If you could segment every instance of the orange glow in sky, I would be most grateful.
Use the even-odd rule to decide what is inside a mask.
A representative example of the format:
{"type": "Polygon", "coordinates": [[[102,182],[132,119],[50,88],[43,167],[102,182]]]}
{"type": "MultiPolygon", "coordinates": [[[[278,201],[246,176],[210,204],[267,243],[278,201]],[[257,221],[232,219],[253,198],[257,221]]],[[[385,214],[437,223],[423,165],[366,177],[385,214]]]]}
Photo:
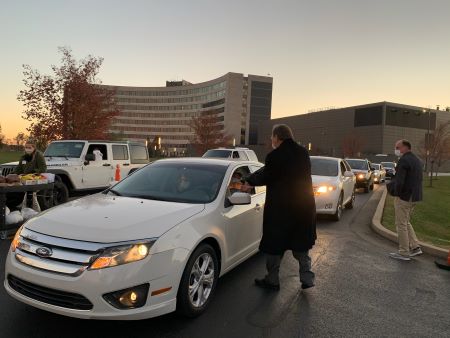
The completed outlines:
{"type": "Polygon", "coordinates": [[[21,118],[22,106],[15,98],[22,87],[22,64],[29,64],[43,73],[50,73],[50,65],[59,63],[58,45],[72,47],[74,56],[80,59],[89,54],[105,57],[99,76],[105,84],[139,86],[164,86],[166,80],[185,79],[194,83],[210,80],[230,72],[274,76],[272,118],[306,113],[311,109],[332,106],[343,107],[382,101],[388,101],[425,107],[450,106],[450,40],[450,0],[342,0],[338,1],[318,0],[292,0],[270,1],[266,0],[228,1],[197,0],[193,1],[145,1],[121,2],[80,0],[76,2],[23,1],[3,3],[0,15],[0,31],[2,35],[2,50],[8,52],[0,53],[0,123],[7,138],[12,138],[27,127],[28,122],[21,118]]]}

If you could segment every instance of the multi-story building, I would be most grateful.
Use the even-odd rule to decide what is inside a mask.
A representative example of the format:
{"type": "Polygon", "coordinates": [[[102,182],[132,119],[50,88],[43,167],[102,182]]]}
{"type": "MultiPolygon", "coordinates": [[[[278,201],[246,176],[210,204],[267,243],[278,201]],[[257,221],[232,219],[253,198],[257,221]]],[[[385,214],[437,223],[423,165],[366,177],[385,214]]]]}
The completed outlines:
{"type": "MultiPolygon", "coordinates": [[[[450,111],[440,110],[387,102],[375,103],[336,109],[328,109],[300,115],[274,119],[261,123],[258,132],[258,144],[264,145],[268,143],[273,125],[283,123],[289,125],[293,130],[296,140],[311,149],[312,153],[333,156],[343,156],[351,150],[356,150],[357,155],[374,159],[376,154],[387,154],[389,159],[394,159],[394,143],[400,139],[408,139],[412,144],[414,152],[419,152],[420,148],[424,148],[427,135],[432,138],[433,132],[438,124],[450,121],[450,111]]],[[[263,158],[265,152],[262,145],[258,154],[263,158]]],[[[444,168],[450,170],[448,163],[444,168]]]]}
{"type": "Polygon", "coordinates": [[[116,93],[116,101],[121,112],[114,120],[110,129],[110,133],[118,133],[121,137],[131,140],[152,140],[156,137],[161,137],[161,147],[169,152],[181,153],[186,151],[193,136],[193,132],[189,125],[192,118],[208,112],[213,112],[218,114],[219,123],[226,134],[230,135],[235,145],[257,144],[258,123],[271,119],[272,77],[250,75],[246,76],[236,73],[228,73],[223,76],[206,82],[194,84],[184,81],[167,81],[165,87],[144,87],[110,86],[116,93]]]}

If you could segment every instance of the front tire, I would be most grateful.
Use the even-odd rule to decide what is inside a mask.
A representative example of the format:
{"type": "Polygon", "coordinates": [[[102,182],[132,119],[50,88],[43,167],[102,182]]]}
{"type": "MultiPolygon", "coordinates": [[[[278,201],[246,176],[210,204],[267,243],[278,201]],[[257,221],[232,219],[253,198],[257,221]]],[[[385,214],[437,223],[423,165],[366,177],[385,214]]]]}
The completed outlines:
{"type": "Polygon", "coordinates": [[[54,205],[57,205],[62,204],[68,201],[69,195],[69,191],[67,187],[63,182],[59,180],[55,180],[54,187],[54,205]]]}
{"type": "Polygon", "coordinates": [[[353,209],[354,205],[354,204],[356,197],[355,189],[353,189],[352,195],[350,200],[345,206],[346,209],[353,209]]]}
{"type": "Polygon", "coordinates": [[[219,265],[217,255],[213,247],[207,244],[202,244],[195,250],[189,259],[184,270],[180,284],[177,297],[177,312],[187,317],[193,318],[199,316],[204,312],[213,296],[217,283],[219,275],[219,265]]]}
{"type": "Polygon", "coordinates": [[[340,221],[341,217],[342,217],[343,201],[343,193],[341,193],[339,198],[338,203],[336,207],[336,211],[334,215],[333,213],[332,219],[337,222],[340,221]]]}

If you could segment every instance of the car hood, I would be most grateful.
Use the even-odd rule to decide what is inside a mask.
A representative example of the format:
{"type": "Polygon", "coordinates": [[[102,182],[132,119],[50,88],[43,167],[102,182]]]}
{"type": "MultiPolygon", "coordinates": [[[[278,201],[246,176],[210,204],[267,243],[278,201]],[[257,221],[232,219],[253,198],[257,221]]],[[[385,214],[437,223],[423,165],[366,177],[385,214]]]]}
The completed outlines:
{"type": "Polygon", "coordinates": [[[324,176],[312,175],[312,182],[314,186],[317,186],[323,184],[334,184],[336,181],[336,177],[332,176],[333,177],[328,176],[324,176]]]}
{"type": "Polygon", "coordinates": [[[369,172],[366,170],[356,169],[352,169],[352,172],[355,174],[365,174],[365,175],[369,172]]]}
{"type": "Polygon", "coordinates": [[[17,166],[19,163],[19,161],[15,161],[15,162],[4,163],[0,164],[0,165],[11,166],[17,166]]]}
{"type": "Polygon", "coordinates": [[[96,194],[67,203],[48,210],[27,222],[25,228],[47,235],[76,240],[107,243],[149,238],[159,237],[174,226],[200,212],[204,209],[204,204],[192,204],[169,202],[96,194]]]}

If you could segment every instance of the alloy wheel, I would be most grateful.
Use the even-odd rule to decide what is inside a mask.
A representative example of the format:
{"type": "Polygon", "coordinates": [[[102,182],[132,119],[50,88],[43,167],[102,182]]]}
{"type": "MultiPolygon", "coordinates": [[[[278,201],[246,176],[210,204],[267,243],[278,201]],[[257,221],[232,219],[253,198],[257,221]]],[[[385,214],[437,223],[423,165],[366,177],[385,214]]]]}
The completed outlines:
{"type": "Polygon", "coordinates": [[[196,260],[192,268],[189,278],[189,289],[188,291],[189,295],[189,299],[193,307],[198,308],[202,307],[207,301],[211,294],[212,289],[214,284],[215,274],[214,265],[214,261],[209,253],[202,253],[196,260]]]}

